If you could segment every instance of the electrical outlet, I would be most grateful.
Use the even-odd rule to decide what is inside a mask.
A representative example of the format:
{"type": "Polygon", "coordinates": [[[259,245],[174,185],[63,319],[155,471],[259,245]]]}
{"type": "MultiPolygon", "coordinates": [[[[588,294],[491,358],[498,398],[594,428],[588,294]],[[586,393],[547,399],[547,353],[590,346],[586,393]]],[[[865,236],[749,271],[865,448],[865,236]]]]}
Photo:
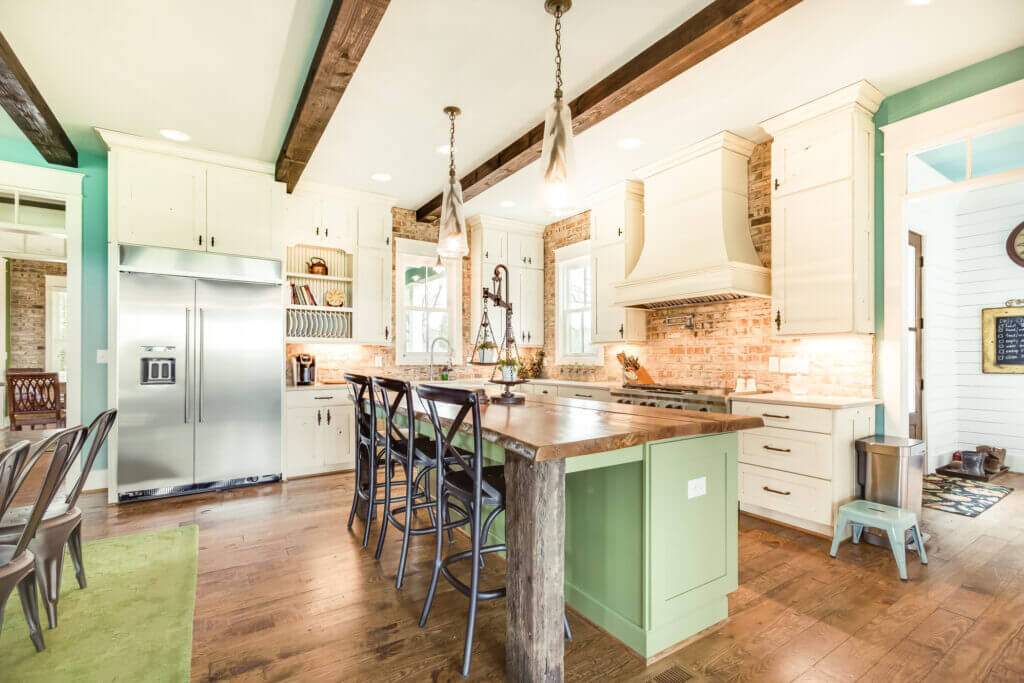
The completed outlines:
{"type": "Polygon", "coordinates": [[[778,373],[780,366],[778,357],[770,356],[768,362],[768,371],[772,373],[778,373]]]}
{"type": "Polygon", "coordinates": [[[706,477],[701,477],[699,478],[688,481],[688,499],[704,496],[707,492],[707,482],[706,477]]]}
{"type": "Polygon", "coordinates": [[[108,364],[108,349],[96,349],[96,364],[108,364]]]}

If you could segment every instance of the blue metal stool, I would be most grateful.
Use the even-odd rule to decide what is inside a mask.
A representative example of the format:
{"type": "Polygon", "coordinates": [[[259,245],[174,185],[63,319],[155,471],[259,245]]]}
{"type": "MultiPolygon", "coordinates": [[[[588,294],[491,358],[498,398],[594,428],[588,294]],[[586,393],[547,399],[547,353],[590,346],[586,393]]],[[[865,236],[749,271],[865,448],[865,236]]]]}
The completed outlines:
{"type": "Polygon", "coordinates": [[[881,529],[886,532],[902,580],[907,580],[906,549],[906,533],[908,529],[912,534],[921,563],[926,565],[928,561],[916,514],[907,510],[879,503],[863,500],[855,500],[840,507],[836,524],[830,555],[834,558],[837,554],[842,534],[847,524],[852,525],[852,543],[859,543],[865,526],[881,529]]]}

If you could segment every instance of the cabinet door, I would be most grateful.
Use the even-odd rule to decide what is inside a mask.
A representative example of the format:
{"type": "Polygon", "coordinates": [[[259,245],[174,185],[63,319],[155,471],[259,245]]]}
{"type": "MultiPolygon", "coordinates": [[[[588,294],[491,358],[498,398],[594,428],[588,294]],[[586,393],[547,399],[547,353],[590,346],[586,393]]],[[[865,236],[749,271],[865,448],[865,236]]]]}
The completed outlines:
{"type": "Polygon", "coordinates": [[[482,245],[484,262],[492,263],[504,263],[508,266],[508,233],[504,231],[494,230],[485,228],[483,231],[483,240],[482,245]]]}
{"type": "Polygon", "coordinates": [[[617,194],[611,199],[603,201],[591,208],[591,235],[592,243],[596,246],[619,242],[624,238],[624,217],[625,213],[622,196],[617,194]]]}
{"type": "Polygon", "coordinates": [[[322,437],[318,436],[321,445],[317,448],[322,455],[325,468],[329,470],[350,469],[354,467],[354,432],[353,428],[354,420],[353,406],[349,404],[329,405],[322,409],[325,417],[320,430],[322,437]]]}
{"type": "Polygon", "coordinates": [[[537,268],[543,268],[543,238],[525,234],[510,232],[507,236],[507,246],[508,262],[517,266],[537,268]]]}
{"type": "Polygon", "coordinates": [[[321,209],[320,196],[310,193],[296,192],[285,197],[286,244],[299,244],[316,245],[321,243],[320,217],[321,209]]]}
{"type": "Polygon", "coordinates": [[[781,196],[802,191],[849,177],[852,172],[852,122],[849,113],[842,113],[808,122],[781,134],[772,146],[773,196],[781,196]]]}
{"type": "Polygon", "coordinates": [[[351,251],[355,243],[356,237],[356,227],[358,223],[358,208],[356,204],[349,200],[329,196],[325,196],[322,201],[321,208],[320,235],[326,245],[351,251]]]}
{"type": "Polygon", "coordinates": [[[316,450],[316,436],[318,432],[316,421],[317,409],[311,408],[291,408],[286,411],[286,464],[288,477],[299,476],[317,473],[322,469],[322,460],[318,458],[316,450]]]}
{"type": "Polygon", "coordinates": [[[358,243],[360,247],[389,248],[391,243],[392,221],[390,208],[384,204],[368,203],[358,206],[358,243]]]}
{"type": "Polygon", "coordinates": [[[354,315],[355,339],[360,342],[383,343],[391,343],[391,250],[359,247],[357,253],[355,287],[355,308],[354,315]]]}
{"type": "Polygon", "coordinates": [[[270,176],[243,170],[209,165],[207,169],[207,250],[211,252],[266,258],[274,257],[272,202],[273,183],[270,176]]]}
{"type": "Polygon", "coordinates": [[[122,150],[116,152],[117,198],[117,226],[115,239],[124,243],[181,249],[204,250],[206,246],[206,171],[203,165],[189,160],[137,151],[122,150]]]}
{"type": "Polygon", "coordinates": [[[773,206],[772,265],[772,330],[777,334],[843,333],[853,331],[853,239],[851,182],[845,180],[778,198],[773,206]]]}
{"type": "Polygon", "coordinates": [[[543,270],[528,268],[523,270],[521,281],[521,297],[522,319],[525,332],[525,346],[542,346],[544,342],[544,317],[543,270]]]}
{"type": "Polygon", "coordinates": [[[594,283],[592,338],[593,342],[611,342],[624,340],[624,309],[613,304],[615,295],[614,284],[624,278],[625,254],[620,244],[612,244],[595,249],[592,254],[592,275],[594,283]]]}

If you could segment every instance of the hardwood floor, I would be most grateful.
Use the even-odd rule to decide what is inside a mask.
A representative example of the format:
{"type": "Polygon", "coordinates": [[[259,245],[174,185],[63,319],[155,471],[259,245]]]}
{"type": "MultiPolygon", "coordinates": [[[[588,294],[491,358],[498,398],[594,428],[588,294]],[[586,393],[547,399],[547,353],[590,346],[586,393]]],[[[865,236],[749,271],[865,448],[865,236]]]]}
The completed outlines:
{"type": "MultiPolygon", "coordinates": [[[[617,680],[674,683],[689,680],[838,681],[1021,681],[1024,671],[1024,475],[1011,474],[999,481],[1018,490],[976,520],[925,509],[923,526],[931,535],[928,567],[909,557],[910,582],[899,582],[891,556],[880,548],[844,544],[836,561],[828,558],[826,541],[740,515],[740,588],[730,596],[730,620],[649,667],[612,638],[570,612],[575,639],[565,647],[567,681],[617,680]]],[[[107,507],[101,493],[84,496],[86,539],[192,523],[200,526],[199,570],[193,644],[192,680],[339,681],[458,680],[467,608],[466,599],[442,582],[426,629],[416,624],[429,577],[432,548],[429,539],[413,539],[403,591],[393,588],[400,536],[391,529],[381,562],[360,548],[360,521],[350,533],[345,526],[351,498],[352,474],[341,474],[219,494],[107,507]]],[[[472,680],[503,680],[505,616],[503,600],[481,605],[473,661],[472,680]]],[[[489,560],[483,576],[485,586],[503,581],[501,562],[489,560]]]]}

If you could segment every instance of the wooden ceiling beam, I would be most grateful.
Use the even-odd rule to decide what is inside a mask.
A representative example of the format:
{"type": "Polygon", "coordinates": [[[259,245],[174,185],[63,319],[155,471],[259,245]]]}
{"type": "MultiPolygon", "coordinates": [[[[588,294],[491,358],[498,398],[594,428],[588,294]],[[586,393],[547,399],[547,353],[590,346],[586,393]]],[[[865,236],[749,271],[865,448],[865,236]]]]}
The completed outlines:
{"type": "Polygon", "coordinates": [[[341,99],[389,4],[389,0],[334,0],[276,164],[275,175],[277,180],[286,183],[287,192],[292,192],[341,99]]]}
{"type": "Polygon", "coordinates": [[[0,105],[46,160],[53,164],[78,167],[78,153],[74,146],[4,36],[0,32],[0,105]]]}
{"type": "MultiPolygon", "coordinates": [[[[716,0],[569,103],[572,114],[574,134],[579,134],[600,122],[794,6],[802,0],[716,0]]],[[[461,179],[464,200],[468,201],[538,159],[542,150],[543,123],[539,123],[461,179]]],[[[417,210],[417,220],[428,221],[437,217],[442,202],[439,194],[417,210]]],[[[571,12],[567,20],[571,28],[571,12]]]]}

